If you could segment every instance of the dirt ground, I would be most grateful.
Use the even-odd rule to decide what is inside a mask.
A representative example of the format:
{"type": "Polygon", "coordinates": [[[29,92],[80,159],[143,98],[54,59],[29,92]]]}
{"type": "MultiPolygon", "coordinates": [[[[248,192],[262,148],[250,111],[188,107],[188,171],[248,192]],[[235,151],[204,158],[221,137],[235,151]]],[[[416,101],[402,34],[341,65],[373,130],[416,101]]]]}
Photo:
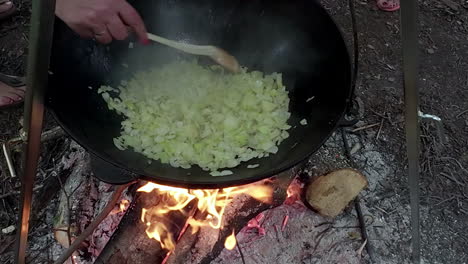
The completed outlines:
{"type": "MultiPolygon", "coordinates": [[[[424,113],[433,114],[442,118],[445,143],[440,139],[433,122],[427,121],[422,122],[421,191],[421,209],[422,255],[425,263],[468,263],[468,255],[466,251],[468,223],[468,44],[468,2],[464,0],[420,0],[420,79],[421,109],[424,113]]],[[[374,127],[349,135],[353,146],[359,143],[363,148],[357,152],[356,163],[369,179],[370,185],[361,197],[364,210],[373,220],[371,224],[370,241],[378,254],[378,263],[408,263],[410,254],[409,211],[409,200],[405,154],[404,113],[399,26],[399,13],[384,13],[377,9],[373,0],[357,0],[356,4],[360,47],[360,58],[358,87],[356,92],[361,124],[379,124],[374,127]]],[[[0,72],[9,74],[24,75],[27,52],[30,0],[17,0],[18,13],[14,18],[0,22],[0,72]]],[[[337,147],[337,134],[320,151],[320,155],[313,155],[308,167],[315,174],[324,173],[340,164],[336,154],[341,152],[337,147]]],[[[347,42],[352,45],[349,12],[346,1],[322,0],[323,4],[343,30],[347,42]]],[[[0,139],[4,140],[16,136],[20,127],[18,120],[22,113],[21,107],[0,111],[0,139]]],[[[16,220],[12,215],[17,208],[16,195],[0,198],[0,229],[14,225],[16,220]]],[[[18,187],[17,179],[8,179],[6,172],[0,172],[0,197],[18,187]]],[[[0,255],[7,239],[0,233],[0,255]]],[[[45,149],[57,153],[57,142],[45,149]]]]}

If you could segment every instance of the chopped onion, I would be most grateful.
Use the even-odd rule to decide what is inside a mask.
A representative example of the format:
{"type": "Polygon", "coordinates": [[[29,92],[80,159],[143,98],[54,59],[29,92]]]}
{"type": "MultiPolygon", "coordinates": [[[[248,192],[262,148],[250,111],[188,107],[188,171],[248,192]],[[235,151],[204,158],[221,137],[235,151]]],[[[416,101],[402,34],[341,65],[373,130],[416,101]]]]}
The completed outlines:
{"type": "Polygon", "coordinates": [[[130,148],[150,158],[175,167],[189,168],[193,165],[199,165],[203,170],[211,171],[213,176],[223,176],[232,174],[232,171],[219,169],[237,167],[240,163],[256,158],[265,157],[278,151],[278,145],[289,136],[287,130],[291,128],[287,123],[290,116],[288,111],[289,103],[288,93],[283,85],[281,74],[275,73],[266,75],[258,71],[247,72],[246,67],[238,74],[225,73],[220,66],[204,67],[194,62],[176,61],[162,67],[136,73],[132,80],[122,81],[118,89],[106,86],[100,87],[98,91],[106,102],[109,108],[124,116],[121,126],[121,135],[114,140],[115,147],[122,150],[130,148]]]}
{"type": "Polygon", "coordinates": [[[233,173],[232,171],[228,170],[224,170],[220,172],[216,171],[211,172],[210,175],[215,176],[215,177],[218,176],[223,176],[232,175],[233,173]]]}

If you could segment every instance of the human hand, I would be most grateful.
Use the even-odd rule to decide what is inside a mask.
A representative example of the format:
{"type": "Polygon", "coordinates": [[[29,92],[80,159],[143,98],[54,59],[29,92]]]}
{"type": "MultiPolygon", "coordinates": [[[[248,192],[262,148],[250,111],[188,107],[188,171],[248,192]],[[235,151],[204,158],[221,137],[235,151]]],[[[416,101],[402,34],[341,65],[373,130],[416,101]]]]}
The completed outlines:
{"type": "Polygon", "coordinates": [[[129,29],[135,32],[139,39],[144,44],[149,43],[145,26],[140,16],[134,8],[124,0],[56,0],[56,15],[68,25],[73,30],[79,35],[84,38],[94,38],[99,42],[105,44],[110,43],[113,39],[122,40],[128,37],[129,29]]]}

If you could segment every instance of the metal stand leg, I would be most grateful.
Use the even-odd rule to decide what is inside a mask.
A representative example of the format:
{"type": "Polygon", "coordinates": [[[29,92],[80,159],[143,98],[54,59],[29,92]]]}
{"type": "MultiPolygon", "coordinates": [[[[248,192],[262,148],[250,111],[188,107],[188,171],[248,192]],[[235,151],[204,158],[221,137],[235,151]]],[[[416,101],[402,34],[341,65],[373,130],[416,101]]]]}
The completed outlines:
{"type": "Polygon", "coordinates": [[[32,199],[33,187],[37,169],[37,165],[40,152],[40,142],[44,110],[44,94],[47,84],[48,70],[53,32],[55,4],[55,0],[42,0],[38,1],[32,1],[32,11],[27,76],[27,88],[24,115],[24,126],[26,134],[27,143],[23,151],[24,170],[21,176],[22,183],[21,188],[21,201],[18,227],[15,263],[21,264],[25,263],[30,214],[32,199]]]}
{"type": "Polygon", "coordinates": [[[406,142],[407,147],[408,169],[408,180],[410,195],[411,221],[411,228],[412,236],[411,240],[412,248],[412,263],[421,263],[420,224],[420,166],[419,162],[420,154],[420,128],[418,111],[419,107],[418,71],[418,28],[419,22],[417,18],[418,1],[401,1],[400,23],[402,43],[405,102],[406,111],[405,118],[406,142]]]}

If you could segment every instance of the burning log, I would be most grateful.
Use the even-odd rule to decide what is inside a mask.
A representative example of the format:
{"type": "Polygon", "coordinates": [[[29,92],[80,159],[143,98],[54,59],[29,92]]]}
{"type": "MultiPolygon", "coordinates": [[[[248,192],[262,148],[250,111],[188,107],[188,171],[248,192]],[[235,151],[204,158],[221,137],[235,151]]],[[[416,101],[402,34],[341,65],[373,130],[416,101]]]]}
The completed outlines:
{"type": "MultiPolygon", "coordinates": [[[[338,254],[342,252],[349,252],[357,246],[355,241],[346,241],[346,235],[339,234],[343,241],[336,241],[328,239],[329,234],[337,231],[332,229],[331,223],[326,219],[306,209],[301,200],[304,184],[298,180],[291,182],[296,174],[293,170],[275,177],[247,185],[214,190],[193,190],[160,185],[151,182],[139,188],[132,205],[95,263],[144,263],[149,262],[170,264],[187,263],[240,263],[241,248],[245,249],[245,259],[261,259],[265,262],[272,262],[274,253],[268,245],[300,235],[301,221],[309,226],[308,237],[301,238],[304,242],[298,243],[286,242],[294,245],[294,250],[281,256],[299,261],[316,257],[333,260],[343,260],[347,263],[358,263],[359,259],[354,254],[338,254]],[[257,240],[271,240],[270,244],[253,243],[257,240]],[[313,239],[309,244],[308,238],[313,239]]],[[[362,182],[360,175],[355,171],[350,177],[345,169],[326,176],[325,186],[330,187],[330,178],[332,183],[353,181],[362,182]]],[[[321,194],[320,181],[316,181],[311,186],[315,186],[315,194],[321,194]]],[[[339,189],[339,193],[349,195],[342,185],[335,187],[339,189]]],[[[364,183],[353,186],[357,194],[357,188],[365,183],[365,178],[364,183]]],[[[283,247],[275,245],[276,249],[283,247]]],[[[308,188],[309,196],[312,192],[308,188]]]]}
{"type": "Polygon", "coordinates": [[[287,195],[286,189],[295,174],[291,171],[278,176],[249,185],[217,190],[191,190],[159,185],[150,182],[138,190],[146,193],[139,193],[135,200],[135,207],[125,215],[119,227],[95,263],[162,263],[201,263],[214,258],[223,250],[226,238],[242,228],[252,218],[260,212],[279,205],[284,201],[287,195]],[[167,199],[168,196],[173,197],[178,197],[178,203],[167,199]],[[270,200],[269,205],[256,199],[270,200]],[[169,250],[172,254],[168,255],[169,250]]]}
{"type": "MultiPolygon", "coordinates": [[[[145,208],[150,208],[164,202],[163,196],[157,195],[147,195],[143,193],[138,193],[135,198],[132,208],[127,213],[122,220],[118,228],[98,258],[95,263],[111,263],[115,264],[126,263],[161,263],[169,251],[163,248],[160,243],[156,240],[149,238],[147,232],[148,226],[142,223],[141,215],[145,208]]],[[[164,218],[152,219],[168,227],[168,232],[176,236],[182,230],[187,219],[186,215],[191,210],[192,205],[185,207],[183,212],[179,211],[172,211],[164,218]]]]}
{"type": "Polygon", "coordinates": [[[287,197],[287,188],[295,175],[294,170],[290,170],[275,177],[255,184],[264,184],[270,187],[273,191],[271,198],[270,203],[264,203],[246,194],[242,194],[235,197],[231,203],[225,209],[222,227],[219,229],[215,229],[208,226],[202,226],[195,234],[192,228],[185,233],[178,242],[172,253],[167,260],[166,264],[187,263],[207,263],[216,258],[225,247],[226,239],[231,236],[233,232],[236,233],[249,223],[249,221],[261,212],[281,205],[287,197]]]}

